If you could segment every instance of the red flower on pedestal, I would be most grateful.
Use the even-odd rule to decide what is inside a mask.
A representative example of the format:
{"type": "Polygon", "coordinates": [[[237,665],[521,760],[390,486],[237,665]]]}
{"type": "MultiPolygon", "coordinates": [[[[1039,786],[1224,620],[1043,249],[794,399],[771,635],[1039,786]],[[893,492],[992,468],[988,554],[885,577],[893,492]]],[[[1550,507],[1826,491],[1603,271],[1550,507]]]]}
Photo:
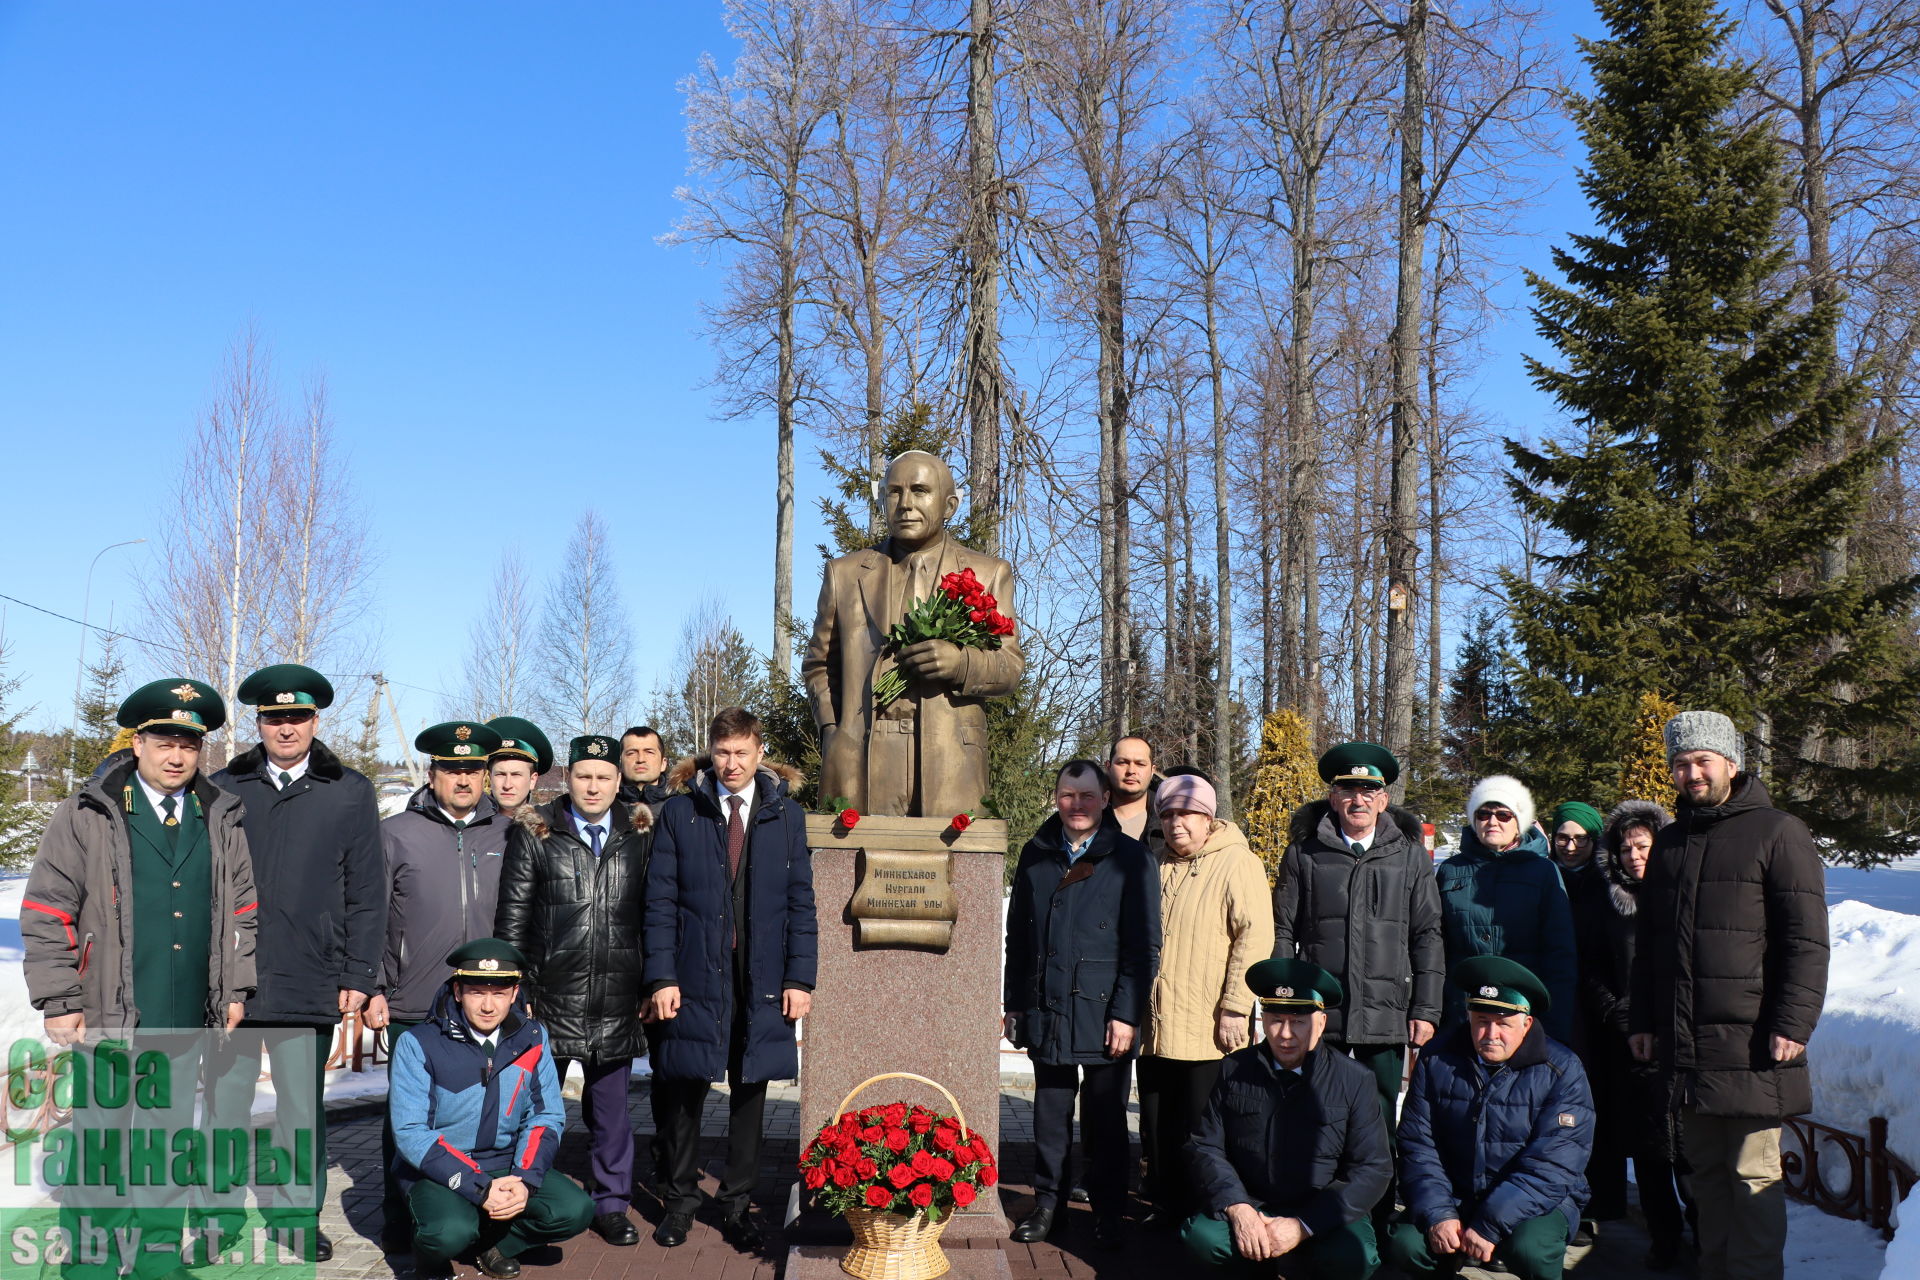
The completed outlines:
{"type": "Polygon", "coordinates": [[[971,825],[974,817],[969,813],[962,813],[954,816],[950,822],[951,828],[958,832],[965,832],[971,825]]]}
{"type": "Polygon", "coordinates": [[[856,827],[861,818],[861,814],[854,808],[849,807],[841,811],[838,819],[841,826],[846,830],[851,831],[856,827]]]}

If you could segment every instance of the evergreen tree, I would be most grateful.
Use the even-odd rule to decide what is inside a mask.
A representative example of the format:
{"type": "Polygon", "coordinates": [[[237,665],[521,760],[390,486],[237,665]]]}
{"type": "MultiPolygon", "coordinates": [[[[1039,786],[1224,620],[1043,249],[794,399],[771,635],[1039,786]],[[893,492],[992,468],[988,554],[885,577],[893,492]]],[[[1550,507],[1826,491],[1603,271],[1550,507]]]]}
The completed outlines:
{"type": "Polygon", "coordinates": [[[0,637],[0,867],[21,867],[31,861],[48,818],[48,806],[24,802],[20,775],[28,750],[24,737],[17,729],[24,711],[11,709],[9,703],[21,684],[21,678],[7,675],[9,652],[4,639],[0,637]]]}
{"type": "Polygon", "coordinates": [[[1509,677],[1510,660],[1504,634],[1493,611],[1478,610],[1460,645],[1449,680],[1443,719],[1440,754],[1446,773],[1457,789],[1461,806],[1472,783],[1490,774],[1515,771],[1513,741],[1517,733],[1518,710],[1509,677]]]}
{"type": "Polygon", "coordinates": [[[347,766],[376,782],[384,767],[380,752],[379,692],[376,686],[370,696],[357,726],[355,737],[343,746],[340,755],[347,766]]]}
{"type": "Polygon", "coordinates": [[[78,708],[79,732],[72,749],[73,786],[77,791],[112,750],[112,742],[118,730],[117,716],[119,705],[126,692],[124,688],[125,666],[115,633],[105,632],[98,655],[86,668],[86,683],[78,708]]]}
{"type": "Polygon", "coordinates": [[[1792,287],[1780,226],[1785,189],[1778,146],[1766,123],[1735,112],[1749,74],[1724,56],[1731,25],[1705,0],[1601,0],[1609,37],[1584,46],[1598,91],[1572,104],[1590,161],[1580,180],[1600,228],[1553,255],[1564,285],[1533,276],[1538,330],[1559,350],[1560,366],[1529,362],[1531,378],[1569,413],[1581,438],[1535,450],[1510,441],[1520,505],[1560,539],[1551,584],[1506,579],[1520,658],[1511,675],[1527,714],[1517,738],[1534,789],[1547,794],[1617,794],[1642,692],[1669,691],[1682,706],[1723,710],[1749,735],[1748,760],[1782,803],[1843,849],[1871,861],[1920,846],[1920,836],[1889,802],[1913,797],[1920,774],[1912,748],[1856,769],[1823,764],[1806,747],[1829,735],[1849,738],[1920,711],[1920,670],[1896,642],[1920,580],[1873,584],[1860,571],[1824,581],[1816,571],[1819,551],[1855,527],[1894,439],[1836,448],[1861,399],[1861,384],[1833,366],[1834,304],[1812,305],[1792,287]]]}
{"type": "Polygon", "coordinates": [[[1269,715],[1263,724],[1261,742],[1255,756],[1252,784],[1239,821],[1251,848],[1267,867],[1270,881],[1278,878],[1287,842],[1288,828],[1295,811],[1324,792],[1306,723],[1298,712],[1284,708],[1269,715]]]}
{"type": "Polygon", "coordinates": [[[1664,726],[1679,711],[1674,703],[1657,693],[1649,691],[1641,694],[1631,747],[1622,767],[1620,789],[1614,801],[1637,800],[1650,801],[1671,809],[1676,791],[1665,751],[1664,726]]]}

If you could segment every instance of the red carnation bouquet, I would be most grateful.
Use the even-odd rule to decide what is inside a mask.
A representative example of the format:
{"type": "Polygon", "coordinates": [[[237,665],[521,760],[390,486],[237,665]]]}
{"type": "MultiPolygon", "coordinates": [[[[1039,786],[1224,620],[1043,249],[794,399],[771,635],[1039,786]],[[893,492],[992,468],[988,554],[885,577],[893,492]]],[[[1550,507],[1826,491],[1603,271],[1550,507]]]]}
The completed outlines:
{"type": "MultiPolygon", "coordinates": [[[[1014,634],[1015,622],[998,611],[996,598],[985,590],[971,568],[943,576],[934,595],[913,604],[903,621],[891,627],[886,637],[893,654],[914,643],[937,639],[946,640],[963,648],[992,650],[1000,648],[1005,637],[1014,634]]],[[[883,708],[906,692],[908,679],[896,666],[876,678],[873,687],[876,708],[883,708]]]]}
{"type": "Polygon", "coordinates": [[[920,1106],[896,1102],[845,1113],[819,1131],[800,1157],[799,1167],[804,1184],[819,1203],[837,1215],[854,1209],[922,1216],[934,1223],[975,1201],[981,1188],[992,1188],[997,1183],[997,1165],[985,1140],[952,1115],[938,1115],[920,1106]]]}

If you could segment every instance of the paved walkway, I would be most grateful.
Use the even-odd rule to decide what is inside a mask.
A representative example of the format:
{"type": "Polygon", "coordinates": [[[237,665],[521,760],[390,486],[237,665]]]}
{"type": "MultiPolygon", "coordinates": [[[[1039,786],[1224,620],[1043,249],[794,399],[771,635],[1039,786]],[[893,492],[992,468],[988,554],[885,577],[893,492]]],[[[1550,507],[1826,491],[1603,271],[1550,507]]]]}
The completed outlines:
{"type": "MultiPolygon", "coordinates": [[[[634,1197],[642,1238],[636,1247],[615,1249],[589,1233],[561,1247],[524,1255],[525,1280],[682,1280],[779,1280],[788,1246],[780,1226],[799,1151],[797,1088],[770,1089],[760,1192],[754,1203],[769,1242],[758,1256],[741,1256],[711,1226],[697,1221],[686,1245],[669,1251],[655,1245],[648,1234],[660,1217],[660,1204],[643,1185],[634,1197]]],[[[382,1256],[376,1242],[381,1230],[379,1153],[382,1104],[361,1104],[332,1111],[330,1122],[331,1187],[322,1225],[336,1244],[334,1260],[319,1270],[329,1280],[415,1280],[410,1254],[382,1256]]],[[[1020,1245],[1005,1241],[960,1242],[955,1248],[1001,1249],[1014,1280],[1059,1280],[1082,1277],[1157,1280],[1194,1273],[1175,1236],[1136,1231],[1125,1252],[1105,1253],[1093,1249],[1090,1214],[1085,1206],[1074,1205],[1066,1228],[1046,1245],[1020,1245]]],[[[1003,1185],[1005,1210],[1016,1220],[1031,1206],[1031,1091],[1010,1086],[1002,1093],[1003,1185]]],[[[1569,1255],[1569,1275],[1581,1280],[1611,1280],[1644,1275],[1638,1264],[1648,1242],[1637,1222],[1608,1224],[1594,1249],[1569,1255]]],[[[717,1088],[709,1097],[703,1118],[701,1161],[709,1194],[717,1187],[716,1169],[724,1156],[725,1093],[717,1088]]],[[[585,1172],[587,1147],[576,1104],[569,1103],[569,1128],[558,1158],[558,1168],[578,1176],[585,1172]]],[[[653,1131],[646,1084],[637,1080],[630,1098],[642,1181],[649,1175],[646,1138],[653,1131]]],[[[460,1280],[479,1276],[471,1265],[456,1265],[460,1280]]],[[[1501,1275],[1467,1269],[1469,1278],[1501,1275]]]]}

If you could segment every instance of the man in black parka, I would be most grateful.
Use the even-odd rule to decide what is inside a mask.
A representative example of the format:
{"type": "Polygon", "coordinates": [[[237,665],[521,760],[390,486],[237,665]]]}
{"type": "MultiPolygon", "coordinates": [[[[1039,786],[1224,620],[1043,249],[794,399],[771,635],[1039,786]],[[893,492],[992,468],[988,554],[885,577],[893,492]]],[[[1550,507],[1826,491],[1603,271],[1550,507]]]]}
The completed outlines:
{"type": "Polygon", "coordinates": [[[1697,1209],[1701,1276],[1721,1280],[1782,1276],[1786,1218],[1780,1151],[1781,1120],[1811,1110],[1811,1088],[1804,1053],[1824,1003],[1829,957],[1823,864],[1803,822],[1773,807],[1761,780],[1741,771],[1742,745],[1733,721],[1718,712],[1692,711],[1675,716],[1665,728],[1665,744],[1679,796],[1675,821],[1657,834],[1640,897],[1629,1016],[1630,1048],[1636,1059],[1657,1062],[1672,1084],[1697,1209]]]}
{"type": "Polygon", "coordinates": [[[627,1106],[632,1062],[648,1048],[640,1020],[643,1002],[641,933],[652,815],[646,804],[619,803],[618,742],[606,735],[583,735],[568,744],[568,793],[541,807],[524,806],[516,816],[500,878],[494,934],[526,955],[526,994],[547,1033],[561,1080],[573,1060],[583,1065],[582,1115],[592,1144],[589,1189],[594,1197],[593,1230],[612,1245],[636,1245],[639,1233],[628,1215],[633,1177],[634,1133],[627,1106]]]}
{"type": "MultiPolygon", "coordinates": [[[[236,1067],[223,1082],[224,1089],[250,1089],[257,1073],[258,1046],[249,1060],[245,1031],[306,1030],[313,1034],[312,1064],[295,1071],[282,1036],[269,1056],[277,1089],[310,1088],[314,1115],[321,1115],[325,1070],[335,1028],[343,1016],[359,1011],[374,990],[386,926],[387,903],[377,801],[373,785],[347,766],[316,737],[319,713],[331,704],[334,689],[322,674],[300,664],[277,664],[255,672],[238,686],[238,705],[254,708],[261,741],[211,778],[215,785],[240,797],[259,906],[256,951],[258,987],[238,1036],[236,1067]]],[[[324,1204],[327,1165],[324,1126],[315,1127],[315,1197],[324,1204]]],[[[318,1232],[316,1261],[331,1259],[331,1241],[318,1232]]]]}
{"type": "Polygon", "coordinates": [[[1056,810],[1023,849],[1014,875],[1007,919],[1004,982],[1005,1033],[1014,1044],[1028,1049],[1034,1068],[1035,1207],[1011,1233],[1017,1242],[1041,1241],[1051,1233],[1071,1182],[1069,1164],[1075,1098],[1079,1099],[1087,1169],[1085,1179],[1095,1218],[1095,1241],[1105,1248],[1119,1248],[1129,1161],[1125,1109],[1139,1029],[1146,1019],[1161,946],[1160,882],[1156,860],[1142,843],[1124,834],[1110,814],[1107,775],[1094,760],[1073,760],[1057,774],[1054,795],[1056,810]]]}

